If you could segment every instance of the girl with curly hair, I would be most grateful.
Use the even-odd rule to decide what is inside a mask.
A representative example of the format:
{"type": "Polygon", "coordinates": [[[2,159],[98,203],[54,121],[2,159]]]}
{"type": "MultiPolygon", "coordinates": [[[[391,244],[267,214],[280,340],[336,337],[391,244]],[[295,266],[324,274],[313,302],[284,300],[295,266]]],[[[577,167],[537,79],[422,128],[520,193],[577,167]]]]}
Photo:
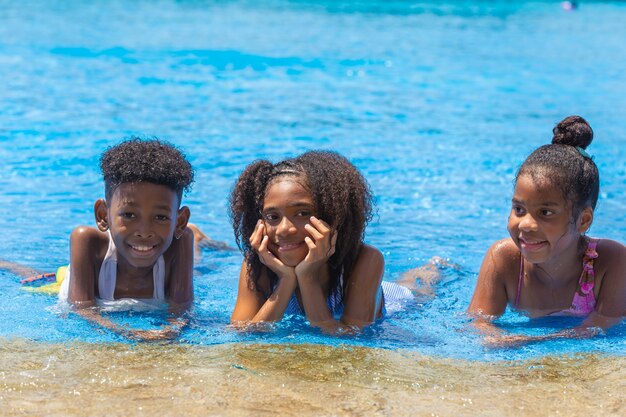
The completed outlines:
{"type": "Polygon", "coordinates": [[[244,255],[239,281],[237,301],[230,321],[237,324],[280,321],[285,314],[305,314],[311,325],[332,331],[340,330],[343,325],[360,327],[370,324],[383,315],[385,298],[413,298],[410,289],[388,282],[383,283],[384,260],[380,250],[363,242],[365,228],[372,215],[372,197],[368,184],[356,168],[345,158],[337,153],[325,151],[309,151],[297,157],[274,164],[265,160],[253,162],[241,174],[232,192],[230,203],[230,214],[237,243],[244,255]]]}

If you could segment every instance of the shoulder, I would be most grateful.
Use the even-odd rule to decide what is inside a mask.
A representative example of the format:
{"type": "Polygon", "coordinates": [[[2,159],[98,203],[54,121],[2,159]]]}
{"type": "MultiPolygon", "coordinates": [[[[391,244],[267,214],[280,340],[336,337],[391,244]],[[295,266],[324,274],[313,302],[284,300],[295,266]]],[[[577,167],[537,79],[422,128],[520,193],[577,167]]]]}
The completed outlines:
{"type": "Polygon", "coordinates": [[[597,276],[603,277],[607,275],[614,276],[618,279],[623,279],[626,275],[626,246],[616,241],[608,239],[597,239],[597,244],[596,251],[598,256],[594,263],[594,268],[597,276]]]}
{"type": "Polygon", "coordinates": [[[172,237],[172,241],[168,249],[163,253],[163,257],[166,267],[166,277],[168,280],[171,275],[175,279],[191,279],[193,267],[194,248],[193,250],[194,240],[193,233],[190,229],[186,228],[179,240],[172,237]]]}
{"type": "Polygon", "coordinates": [[[495,261],[502,261],[504,262],[516,259],[519,259],[519,250],[511,238],[507,238],[494,242],[487,252],[496,258],[495,261]]]}
{"type": "Polygon", "coordinates": [[[164,254],[164,258],[166,262],[174,262],[181,259],[188,258],[193,261],[194,232],[190,228],[186,228],[179,240],[172,237],[172,241],[169,247],[164,254]]]}
{"type": "Polygon", "coordinates": [[[508,271],[520,261],[520,254],[519,250],[511,238],[507,238],[494,242],[488,250],[483,260],[483,267],[488,267],[495,272],[500,273],[508,271]]]}
{"type": "Polygon", "coordinates": [[[496,241],[488,250],[481,266],[476,285],[468,311],[473,314],[498,316],[504,313],[508,302],[514,301],[519,271],[520,253],[511,238],[496,241]]]}
{"type": "Polygon", "coordinates": [[[346,278],[348,284],[352,285],[356,284],[361,285],[366,282],[375,286],[381,283],[384,271],[384,258],[382,253],[376,248],[370,245],[363,244],[359,251],[356,261],[350,276],[346,278]]]}
{"type": "Polygon", "coordinates": [[[594,263],[594,268],[597,275],[603,276],[605,273],[617,270],[626,273],[626,247],[622,244],[616,241],[608,239],[594,239],[597,243],[596,250],[598,256],[594,263]]]}
{"type": "Polygon", "coordinates": [[[626,246],[616,241],[609,239],[596,239],[597,243],[597,249],[599,256],[598,258],[600,261],[601,257],[621,257],[626,255],[626,246]]]}
{"type": "Polygon", "coordinates": [[[360,250],[357,258],[357,262],[372,262],[384,266],[384,257],[381,251],[375,247],[367,244],[363,244],[360,250]]]}
{"type": "Polygon", "coordinates": [[[70,235],[71,253],[83,253],[87,252],[98,257],[104,257],[104,253],[100,253],[104,251],[105,253],[108,246],[109,238],[108,234],[101,231],[95,228],[87,226],[79,226],[74,228],[70,235]]]}
{"type": "Polygon", "coordinates": [[[361,279],[365,279],[369,280],[372,276],[378,276],[381,281],[385,265],[383,253],[375,247],[367,244],[363,244],[359,251],[351,276],[355,276],[361,279]]]}
{"type": "Polygon", "coordinates": [[[599,287],[597,309],[598,312],[607,317],[613,317],[624,316],[626,313],[626,247],[620,243],[609,239],[598,239],[597,251],[598,257],[594,263],[594,267],[596,279],[601,279],[598,283],[599,287]]]}
{"type": "Polygon", "coordinates": [[[494,242],[486,253],[481,266],[479,274],[479,281],[490,282],[494,283],[498,282],[508,288],[512,285],[516,285],[518,277],[521,255],[519,250],[511,238],[507,238],[494,242]]]}
{"type": "Polygon", "coordinates": [[[77,226],[72,230],[71,234],[71,238],[88,241],[94,240],[103,239],[108,241],[108,235],[95,228],[88,226],[77,226]]]}

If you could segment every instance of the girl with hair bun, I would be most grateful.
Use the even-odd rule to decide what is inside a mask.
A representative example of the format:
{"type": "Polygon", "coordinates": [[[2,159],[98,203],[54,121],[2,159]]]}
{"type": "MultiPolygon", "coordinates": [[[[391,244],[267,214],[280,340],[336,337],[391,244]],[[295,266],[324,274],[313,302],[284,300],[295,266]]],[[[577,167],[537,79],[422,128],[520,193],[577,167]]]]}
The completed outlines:
{"type": "Polygon", "coordinates": [[[586,150],[593,138],[593,131],[587,122],[580,116],[568,116],[554,128],[552,144],[541,146],[526,159],[517,172],[511,210],[508,221],[509,237],[493,244],[483,260],[474,294],[468,310],[475,318],[475,325],[486,334],[486,343],[494,345],[516,344],[558,337],[587,337],[618,323],[626,313],[626,247],[616,241],[588,237],[586,233],[592,224],[599,191],[599,179],[598,168],[586,150]],[[533,317],[560,315],[584,317],[584,321],[576,328],[549,335],[535,336],[507,335],[492,324],[493,319],[503,314],[508,305],[533,317]]]}

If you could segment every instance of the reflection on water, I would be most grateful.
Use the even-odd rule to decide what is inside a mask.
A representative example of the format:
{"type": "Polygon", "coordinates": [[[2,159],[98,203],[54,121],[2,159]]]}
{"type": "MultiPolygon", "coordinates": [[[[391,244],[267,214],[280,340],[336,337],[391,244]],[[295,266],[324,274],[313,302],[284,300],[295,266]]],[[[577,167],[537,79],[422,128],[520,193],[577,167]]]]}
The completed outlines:
{"type": "Polygon", "coordinates": [[[626,411],[626,358],[591,354],[544,358],[511,362],[483,362],[434,358],[412,352],[344,346],[235,344],[206,347],[202,346],[141,344],[133,346],[118,344],[43,344],[22,340],[2,340],[0,344],[0,401],[4,414],[65,416],[84,415],[335,415],[494,415],[624,415],[626,411]]]}

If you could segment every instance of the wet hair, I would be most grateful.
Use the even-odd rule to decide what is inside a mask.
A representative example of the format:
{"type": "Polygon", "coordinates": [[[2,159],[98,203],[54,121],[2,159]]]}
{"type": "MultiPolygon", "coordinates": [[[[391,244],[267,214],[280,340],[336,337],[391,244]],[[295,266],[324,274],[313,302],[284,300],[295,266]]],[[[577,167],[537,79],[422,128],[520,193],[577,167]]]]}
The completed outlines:
{"type": "Polygon", "coordinates": [[[108,201],[117,187],[123,183],[132,183],[145,182],[166,186],[177,194],[180,206],[183,192],[187,192],[190,188],[194,178],[193,168],[182,152],[170,143],[156,139],[144,139],[133,137],[107,149],[100,158],[100,166],[105,184],[105,196],[108,201]]]}
{"type": "MultiPolygon", "coordinates": [[[[338,234],[334,254],[328,259],[331,293],[339,292],[342,298],[345,287],[345,280],[339,285],[341,277],[348,277],[354,266],[363,242],[365,227],[372,217],[372,197],[369,185],[354,165],[338,153],[326,151],[309,151],[297,157],[273,164],[266,160],[258,160],[247,166],[238,179],[233,189],[230,199],[230,215],[237,244],[244,254],[248,269],[248,285],[251,289],[263,292],[259,285],[259,280],[263,266],[258,255],[251,246],[249,240],[262,213],[266,193],[270,186],[286,178],[295,178],[310,194],[314,203],[317,217],[328,223],[338,234]]],[[[268,267],[267,272],[270,279],[270,293],[277,283],[277,277],[268,267]]]]}
{"type": "Polygon", "coordinates": [[[518,170],[515,182],[521,175],[528,175],[535,181],[547,181],[561,190],[565,200],[571,204],[573,213],[575,218],[586,206],[595,209],[599,193],[599,172],[595,163],[584,150],[589,146],[593,139],[593,132],[586,120],[579,116],[569,116],[562,120],[553,130],[552,144],[542,146],[534,151],[524,162],[518,170]]]}

